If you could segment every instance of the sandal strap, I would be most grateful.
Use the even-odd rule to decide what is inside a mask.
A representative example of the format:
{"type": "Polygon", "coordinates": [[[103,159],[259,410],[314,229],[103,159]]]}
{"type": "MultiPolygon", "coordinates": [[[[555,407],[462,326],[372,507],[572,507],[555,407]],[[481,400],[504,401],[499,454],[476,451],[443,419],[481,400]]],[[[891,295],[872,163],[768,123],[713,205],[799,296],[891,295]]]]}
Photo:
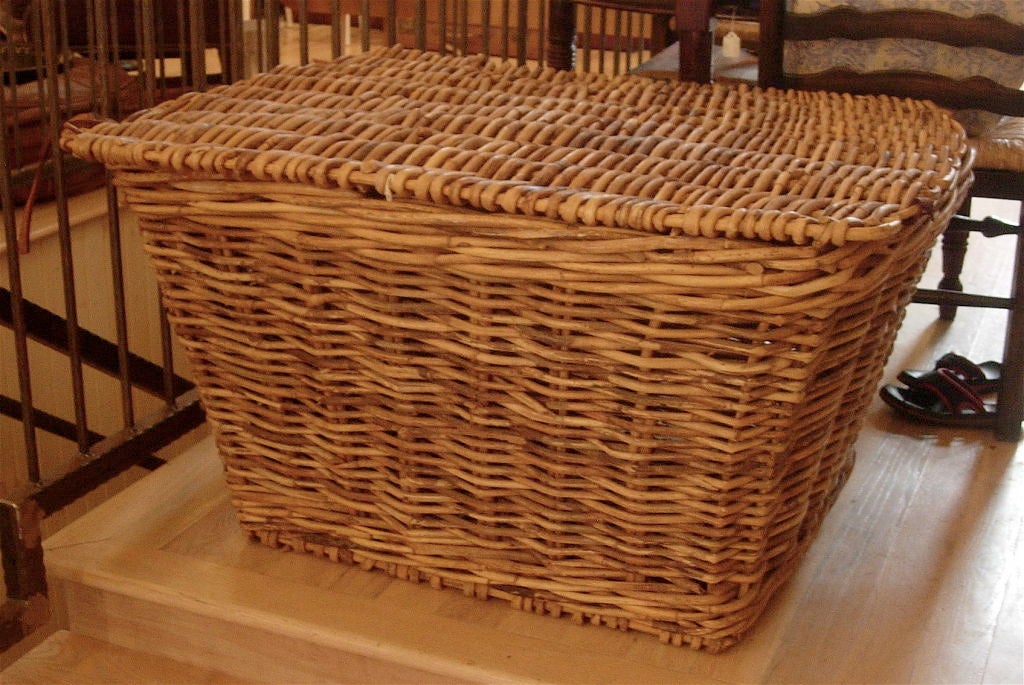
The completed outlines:
{"type": "Polygon", "coordinates": [[[948,352],[938,359],[935,364],[935,370],[946,369],[953,371],[965,382],[969,384],[974,384],[985,382],[987,378],[983,370],[975,363],[969,359],[956,353],[948,352]]]}
{"type": "Polygon", "coordinates": [[[928,379],[916,387],[920,390],[930,392],[940,401],[950,414],[962,414],[965,409],[981,414],[987,411],[983,401],[960,376],[952,370],[947,368],[937,368],[934,374],[930,374],[928,379]]]}
{"type": "Polygon", "coordinates": [[[997,362],[986,362],[979,364],[961,355],[952,352],[948,352],[939,358],[932,369],[927,371],[907,369],[900,372],[898,376],[899,380],[910,387],[919,387],[930,382],[941,382],[938,373],[939,369],[948,369],[957,375],[961,382],[969,386],[976,392],[988,392],[998,388],[1001,378],[1001,365],[997,362]]]}

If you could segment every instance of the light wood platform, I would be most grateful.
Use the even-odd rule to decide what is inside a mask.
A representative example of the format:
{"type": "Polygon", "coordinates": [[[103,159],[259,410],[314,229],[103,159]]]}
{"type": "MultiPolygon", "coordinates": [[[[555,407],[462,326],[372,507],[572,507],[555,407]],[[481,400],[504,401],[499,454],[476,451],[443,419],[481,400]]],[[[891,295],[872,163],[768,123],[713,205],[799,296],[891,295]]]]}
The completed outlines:
{"type": "MultiPolygon", "coordinates": [[[[734,650],[713,656],[661,645],[651,638],[514,611],[503,603],[490,603],[301,555],[271,550],[248,541],[237,525],[212,441],[207,439],[47,540],[46,557],[55,599],[75,645],[103,643],[127,649],[172,660],[169,673],[192,667],[206,682],[335,683],[522,682],[569,683],[1024,683],[1024,446],[995,441],[988,432],[938,430],[901,421],[876,400],[858,443],[859,463],[795,578],[783,589],[755,631],[734,650]]],[[[944,351],[954,350],[980,360],[995,358],[1001,345],[1001,313],[964,309],[952,325],[938,322],[934,307],[911,305],[886,376],[906,367],[924,368],[944,351]]],[[[1010,242],[977,240],[973,284],[1005,281],[1010,242]]],[[[176,677],[140,677],[137,682],[187,682],[176,677]]]]}
{"type": "Polygon", "coordinates": [[[136,685],[142,683],[173,683],[199,685],[232,685],[244,682],[215,671],[191,666],[169,659],[122,647],[67,631],[58,631],[1,674],[4,685],[136,685]]]}
{"type": "Polygon", "coordinates": [[[860,462],[796,578],[786,587],[749,640],[724,655],[710,656],[661,645],[649,638],[512,611],[506,604],[489,603],[250,543],[238,528],[212,444],[207,440],[52,538],[46,552],[52,581],[64,599],[72,632],[258,682],[375,682],[738,683],[742,682],[945,683],[1022,683],[1023,462],[1017,446],[992,442],[986,435],[938,435],[901,423],[879,406],[860,444],[860,462]]]}

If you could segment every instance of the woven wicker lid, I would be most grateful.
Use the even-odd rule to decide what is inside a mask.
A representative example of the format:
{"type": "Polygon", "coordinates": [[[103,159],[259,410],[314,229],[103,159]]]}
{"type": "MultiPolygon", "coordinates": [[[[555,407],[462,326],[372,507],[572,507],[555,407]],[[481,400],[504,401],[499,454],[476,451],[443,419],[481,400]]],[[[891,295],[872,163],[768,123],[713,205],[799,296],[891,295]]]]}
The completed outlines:
{"type": "Polygon", "coordinates": [[[656,81],[634,76],[607,77],[517,66],[508,62],[389,48],[324,63],[281,67],[252,79],[190,94],[137,113],[122,122],[73,120],[64,127],[61,143],[64,150],[115,169],[160,170],[189,176],[290,182],[375,192],[385,199],[400,198],[660,233],[818,244],[886,239],[941,201],[969,170],[970,156],[962,129],[946,112],[930,104],[902,99],[656,81]]]}

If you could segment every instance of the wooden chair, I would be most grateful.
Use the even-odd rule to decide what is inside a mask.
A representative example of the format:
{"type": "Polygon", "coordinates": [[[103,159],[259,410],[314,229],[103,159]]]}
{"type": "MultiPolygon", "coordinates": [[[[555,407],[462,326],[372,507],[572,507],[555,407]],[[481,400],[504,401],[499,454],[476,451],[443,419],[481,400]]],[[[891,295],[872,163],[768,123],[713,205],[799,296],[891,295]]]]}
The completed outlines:
{"type": "Polygon", "coordinates": [[[975,181],[970,196],[1021,201],[1021,215],[1015,227],[991,218],[976,222],[958,215],[942,237],[944,276],[937,290],[919,289],[913,301],[940,305],[940,317],[951,320],[959,305],[1008,309],[1001,385],[998,395],[995,433],[1001,440],[1020,440],[1024,408],[1024,239],[1021,227],[1024,223],[1024,95],[1018,80],[995,83],[1024,57],[1024,20],[1011,22],[996,16],[961,17],[930,10],[925,0],[919,10],[860,11],[847,5],[812,15],[798,15],[786,11],[787,0],[761,0],[761,41],[759,59],[760,85],[903,96],[932,100],[953,110],[983,110],[998,119],[998,124],[972,134],[971,141],[976,150],[975,181]],[[927,64],[918,67],[862,73],[843,68],[805,74],[792,60],[797,49],[811,44],[792,41],[823,41],[836,38],[858,41],[878,39],[917,39],[949,47],[965,57],[969,48],[984,47],[1005,55],[1000,64],[1007,68],[987,77],[974,74],[959,79],[930,72],[927,64]],[[1011,292],[1008,298],[963,293],[960,281],[968,233],[973,231],[989,237],[1008,234],[1017,236],[1011,292]]]}
{"type": "Polygon", "coordinates": [[[660,52],[676,39],[679,43],[679,75],[681,79],[707,83],[711,78],[712,37],[710,28],[713,0],[549,0],[547,49],[548,63],[556,68],[570,70],[575,67],[576,40],[578,32],[576,11],[578,6],[586,6],[652,15],[654,29],[650,38],[650,48],[653,53],[660,52]]]}

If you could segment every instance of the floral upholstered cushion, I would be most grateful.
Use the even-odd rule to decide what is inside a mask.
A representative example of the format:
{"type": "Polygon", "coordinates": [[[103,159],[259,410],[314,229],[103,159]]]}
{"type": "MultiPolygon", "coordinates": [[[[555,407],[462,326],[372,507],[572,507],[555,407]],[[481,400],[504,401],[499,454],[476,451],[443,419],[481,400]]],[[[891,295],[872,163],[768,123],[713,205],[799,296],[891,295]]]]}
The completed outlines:
{"type": "MultiPolygon", "coordinates": [[[[893,70],[926,71],[957,79],[981,75],[1008,87],[1020,87],[1024,82],[1024,56],[1013,56],[983,48],[957,48],[927,41],[903,39],[856,40],[835,39],[826,41],[793,41],[786,44],[784,56],[784,70],[794,74],[821,72],[831,68],[844,68],[862,72],[893,70]]],[[[795,14],[815,14],[840,5],[868,11],[896,9],[925,9],[965,17],[987,14],[1001,17],[1015,24],[1024,25],[1024,0],[789,0],[788,10],[795,14]]],[[[988,112],[963,111],[956,116],[972,135],[979,134],[997,124],[1002,117],[988,112]]]]}

